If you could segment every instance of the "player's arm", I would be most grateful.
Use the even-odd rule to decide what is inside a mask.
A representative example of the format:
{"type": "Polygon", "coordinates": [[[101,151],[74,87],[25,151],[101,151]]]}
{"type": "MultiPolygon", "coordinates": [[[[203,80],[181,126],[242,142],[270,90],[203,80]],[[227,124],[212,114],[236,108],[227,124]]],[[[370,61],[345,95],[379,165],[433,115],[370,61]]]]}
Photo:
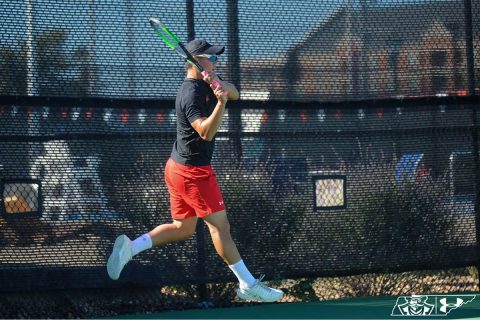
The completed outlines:
{"type": "Polygon", "coordinates": [[[211,141],[216,134],[221,123],[224,113],[226,104],[229,98],[225,94],[224,88],[220,87],[213,90],[218,100],[216,105],[212,113],[209,117],[203,117],[198,119],[191,123],[191,124],[195,131],[199,134],[201,138],[207,141],[211,141]]]}
{"type": "Polygon", "coordinates": [[[221,81],[221,85],[224,89],[224,90],[228,92],[228,99],[231,100],[238,100],[239,98],[239,93],[237,89],[234,85],[230,83],[225,81],[221,81]]]}

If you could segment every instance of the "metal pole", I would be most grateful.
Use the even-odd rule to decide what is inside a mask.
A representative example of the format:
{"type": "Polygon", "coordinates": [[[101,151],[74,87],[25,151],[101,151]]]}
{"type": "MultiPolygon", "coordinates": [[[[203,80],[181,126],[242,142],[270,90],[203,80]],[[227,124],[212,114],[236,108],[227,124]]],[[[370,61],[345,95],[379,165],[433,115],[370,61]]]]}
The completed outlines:
{"type": "MultiPolygon", "coordinates": [[[[206,277],[205,279],[206,271],[205,234],[205,228],[203,223],[197,222],[196,231],[197,255],[197,292],[199,301],[199,305],[204,307],[209,305],[208,298],[208,290],[206,284],[206,277]]],[[[186,17],[188,37],[188,41],[195,39],[195,25],[194,4],[193,0],[186,0],[186,17]]]]}
{"type": "Polygon", "coordinates": [[[477,119],[478,118],[477,111],[477,105],[473,104],[472,107],[472,127],[473,125],[472,133],[473,155],[474,166],[475,174],[475,203],[474,207],[475,215],[476,234],[477,246],[477,257],[478,255],[477,268],[479,277],[478,281],[479,289],[480,287],[480,167],[479,144],[479,138],[478,140],[479,133],[477,119]]]}
{"type": "MultiPolygon", "coordinates": [[[[477,105],[473,104],[472,107],[472,125],[473,127],[472,132],[473,154],[475,177],[475,216],[477,248],[477,274],[479,274],[478,284],[480,289],[480,166],[479,143],[478,117],[477,112],[477,105]]],[[[471,0],[464,0],[465,20],[465,28],[466,46],[468,94],[471,96],[475,94],[475,67],[473,37],[472,8],[471,0]]]]}
{"type": "Polygon", "coordinates": [[[347,48],[347,75],[346,75],[348,86],[346,97],[350,99],[353,95],[354,86],[353,85],[353,51],[352,47],[353,39],[352,25],[353,11],[353,5],[351,0],[349,0],[348,4],[347,21],[347,37],[348,41],[347,48]]]}
{"type": "Polygon", "coordinates": [[[206,247],[205,238],[205,227],[203,222],[198,221],[196,227],[196,232],[197,254],[197,280],[198,284],[197,288],[197,292],[199,300],[199,305],[205,306],[209,306],[208,291],[206,284],[206,260],[205,245],[206,247]]]}
{"type": "MultiPolygon", "coordinates": [[[[241,80],[240,55],[239,36],[238,13],[238,0],[227,0],[227,33],[228,31],[227,40],[228,46],[227,50],[228,58],[228,69],[229,81],[236,86],[240,93],[241,91],[241,80]]],[[[229,134],[235,155],[237,160],[241,159],[243,151],[241,141],[241,110],[234,108],[228,108],[229,124],[229,134]]]]}
{"type": "Polygon", "coordinates": [[[126,0],[127,32],[127,46],[128,68],[128,94],[130,98],[134,96],[135,92],[135,72],[134,63],[135,65],[134,56],[134,37],[132,29],[132,5],[131,0],[126,0]]]}
{"type": "Polygon", "coordinates": [[[37,94],[37,90],[36,89],[37,83],[35,51],[35,47],[33,33],[33,5],[32,0],[26,0],[26,28],[27,38],[26,42],[27,50],[27,55],[26,59],[27,65],[27,96],[33,96],[37,94]]]}
{"type": "Polygon", "coordinates": [[[90,72],[89,71],[88,88],[88,95],[94,95],[96,90],[96,73],[97,69],[96,64],[96,56],[95,52],[96,48],[95,31],[95,0],[89,0],[88,3],[88,55],[90,60],[88,61],[90,72]]]}
{"type": "MultiPolygon", "coordinates": [[[[26,0],[26,14],[27,38],[26,42],[27,52],[26,60],[27,66],[27,96],[34,96],[38,94],[37,89],[38,85],[37,80],[37,72],[36,55],[35,51],[36,47],[33,34],[33,0],[26,0]]],[[[29,141],[28,146],[28,157],[27,161],[28,171],[29,173],[35,160],[41,152],[41,145],[29,141]]],[[[27,134],[32,135],[39,134],[40,129],[39,118],[39,114],[35,112],[27,120],[27,134]]]]}
{"type": "Polygon", "coordinates": [[[475,64],[474,53],[473,34],[472,7],[471,0],[464,0],[465,28],[466,51],[467,73],[467,77],[468,95],[475,95],[475,64]]]}
{"type": "Polygon", "coordinates": [[[367,22],[366,21],[368,4],[366,0],[361,0],[361,10],[360,17],[359,26],[357,30],[359,30],[360,40],[360,85],[359,83],[360,90],[356,93],[366,97],[368,88],[366,84],[367,80],[366,67],[366,52],[367,48],[365,43],[367,38],[366,35],[367,22]]]}
{"type": "Polygon", "coordinates": [[[194,12],[194,4],[193,0],[186,0],[186,7],[187,25],[188,37],[188,41],[195,39],[194,12]]]}
{"type": "Polygon", "coordinates": [[[228,65],[229,81],[234,84],[239,91],[241,89],[240,76],[240,56],[239,37],[238,14],[238,0],[227,0],[227,30],[228,34],[227,36],[228,48],[227,52],[228,56],[228,65]]]}

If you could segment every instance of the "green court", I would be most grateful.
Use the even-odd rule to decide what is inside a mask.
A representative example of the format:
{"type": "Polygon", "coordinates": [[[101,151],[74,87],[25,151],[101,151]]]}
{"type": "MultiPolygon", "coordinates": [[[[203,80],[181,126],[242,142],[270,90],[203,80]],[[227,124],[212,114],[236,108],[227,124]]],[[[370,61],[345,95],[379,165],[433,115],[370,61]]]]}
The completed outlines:
{"type": "Polygon", "coordinates": [[[258,304],[241,307],[225,308],[197,309],[182,311],[172,311],[159,313],[149,314],[127,315],[120,318],[127,319],[417,319],[421,318],[436,319],[480,319],[480,295],[477,293],[474,300],[450,311],[447,315],[441,314],[426,316],[408,316],[400,315],[392,316],[392,312],[396,304],[397,297],[393,296],[385,297],[367,297],[330,301],[303,303],[292,303],[258,304]]]}

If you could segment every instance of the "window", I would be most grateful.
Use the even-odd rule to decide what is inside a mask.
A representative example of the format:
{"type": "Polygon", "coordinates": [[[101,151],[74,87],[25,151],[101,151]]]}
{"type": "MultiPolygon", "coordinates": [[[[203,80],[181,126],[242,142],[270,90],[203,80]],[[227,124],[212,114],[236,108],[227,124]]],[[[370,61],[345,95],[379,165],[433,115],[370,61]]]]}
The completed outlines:
{"type": "Polygon", "coordinates": [[[435,67],[442,67],[446,66],[447,59],[447,55],[445,51],[433,51],[431,54],[431,65],[435,67]]]}
{"type": "Polygon", "coordinates": [[[408,55],[408,64],[409,68],[417,68],[418,63],[418,59],[416,53],[412,52],[409,52],[408,55]]]}
{"type": "Polygon", "coordinates": [[[327,210],[340,209],[346,208],[346,176],[342,175],[316,175],[312,177],[314,189],[314,207],[315,211],[323,210],[327,210]]]}
{"type": "Polygon", "coordinates": [[[440,75],[433,75],[432,78],[432,88],[435,93],[440,93],[445,90],[447,89],[448,81],[446,76],[440,75]]]}
{"type": "Polygon", "coordinates": [[[3,218],[8,219],[12,219],[33,216],[41,216],[41,186],[40,181],[34,180],[5,180],[1,185],[3,205],[1,211],[3,218]]]}

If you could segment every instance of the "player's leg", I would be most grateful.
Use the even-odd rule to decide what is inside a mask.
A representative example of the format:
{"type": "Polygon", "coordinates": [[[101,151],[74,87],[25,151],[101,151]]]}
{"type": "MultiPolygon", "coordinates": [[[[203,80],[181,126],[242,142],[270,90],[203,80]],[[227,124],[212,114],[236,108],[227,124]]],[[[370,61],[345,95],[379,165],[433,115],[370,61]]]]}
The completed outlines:
{"type": "Polygon", "coordinates": [[[230,225],[225,210],[217,212],[208,215],[203,218],[209,229],[214,246],[217,252],[220,256],[228,265],[232,265],[236,263],[241,260],[241,258],[237,248],[231,236],[230,231],[230,225]]]}
{"type": "Polygon", "coordinates": [[[163,224],[150,231],[148,234],[151,239],[153,246],[156,246],[168,243],[186,240],[191,237],[195,233],[197,221],[197,217],[193,216],[182,220],[175,220],[169,224],[163,224]]]}
{"type": "Polygon", "coordinates": [[[182,188],[183,181],[181,175],[177,175],[174,167],[171,161],[168,161],[165,168],[165,178],[170,196],[171,213],[173,221],[172,223],[164,224],[160,225],[154,229],[132,241],[125,235],[120,235],[116,240],[111,254],[107,263],[107,271],[110,277],[114,280],[118,279],[125,265],[136,255],[145,250],[149,249],[153,246],[184,240],[190,237],[194,234],[196,228],[197,218],[195,215],[195,210],[184,201],[182,193],[177,191],[182,188]]]}
{"type": "Polygon", "coordinates": [[[136,255],[146,250],[158,245],[185,240],[191,237],[195,232],[197,220],[197,217],[190,217],[183,220],[174,220],[172,223],[160,225],[151,231],[139,237],[132,241],[125,235],[120,235],[116,240],[111,254],[107,263],[107,271],[109,275],[113,280],[117,280],[125,265],[136,255]]]}
{"type": "Polygon", "coordinates": [[[261,281],[261,279],[255,279],[244,263],[231,236],[230,227],[222,194],[216,178],[216,174],[211,167],[198,167],[191,169],[191,176],[195,178],[193,183],[189,183],[186,189],[186,195],[184,198],[190,207],[194,208],[197,216],[203,219],[209,228],[210,234],[217,253],[223,258],[237,277],[240,284],[237,294],[240,298],[259,301],[276,301],[283,296],[283,292],[266,286],[261,281]]]}
{"type": "Polygon", "coordinates": [[[178,169],[170,158],[165,167],[165,180],[169,193],[171,214],[173,221],[172,223],[164,224],[158,226],[154,229],[133,241],[132,244],[133,256],[154,246],[185,240],[189,238],[195,233],[197,221],[195,210],[185,202],[183,191],[185,181],[182,174],[178,174],[178,169]]]}
{"type": "Polygon", "coordinates": [[[238,297],[245,300],[252,300],[266,302],[273,302],[278,300],[284,296],[281,290],[270,288],[261,282],[262,278],[256,280],[252,275],[241,258],[236,245],[231,237],[230,226],[227,216],[226,211],[223,210],[218,212],[206,215],[203,218],[209,229],[213,243],[217,252],[229,266],[232,271],[237,277],[239,281],[239,288],[236,293],[238,297]]]}
{"type": "Polygon", "coordinates": [[[189,238],[194,234],[197,221],[197,217],[190,217],[184,220],[174,220],[172,223],[160,225],[151,231],[139,237],[132,241],[125,235],[120,235],[116,240],[111,254],[107,263],[107,271],[111,279],[116,280],[119,278],[121,272],[126,264],[136,255],[146,250],[158,245],[185,240],[189,238]]]}

